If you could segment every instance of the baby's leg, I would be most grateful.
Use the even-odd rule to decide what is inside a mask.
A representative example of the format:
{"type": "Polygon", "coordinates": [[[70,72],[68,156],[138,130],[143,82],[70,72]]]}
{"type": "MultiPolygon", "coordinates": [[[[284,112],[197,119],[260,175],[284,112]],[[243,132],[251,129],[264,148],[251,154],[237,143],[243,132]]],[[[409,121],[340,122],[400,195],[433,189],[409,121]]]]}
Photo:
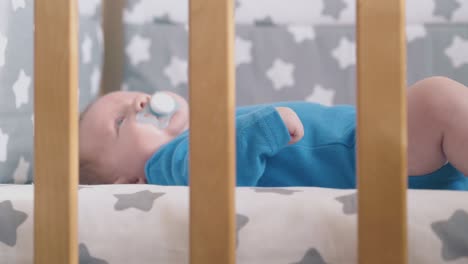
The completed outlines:
{"type": "Polygon", "coordinates": [[[432,77],[418,82],[410,87],[408,93],[408,175],[420,175],[430,173],[435,171],[441,167],[448,161],[452,164],[465,175],[468,175],[468,88],[459,83],[444,77],[432,77]]]}

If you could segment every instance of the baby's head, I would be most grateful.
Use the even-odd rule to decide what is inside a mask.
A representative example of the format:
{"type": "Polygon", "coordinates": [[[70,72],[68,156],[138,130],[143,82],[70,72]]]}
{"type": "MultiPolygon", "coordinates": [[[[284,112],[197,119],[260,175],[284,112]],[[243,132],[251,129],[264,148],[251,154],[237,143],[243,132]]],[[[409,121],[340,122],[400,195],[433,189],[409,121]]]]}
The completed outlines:
{"type": "Polygon", "coordinates": [[[107,94],[99,98],[86,109],[80,117],[79,134],[80,184],[113,184],[146,183],[144,168],[146,162],[159,148],[179,135],[188,128],[189,115],[187,102],[181,97],[173,93],[167,92],[177,101],[179,108],[170,119],[167,127],[163,129],[149,123],[140,123],[136,121],[136,114],[141,111],[149,101],[150,95],[144,93],[119,91],[107,94]]]}

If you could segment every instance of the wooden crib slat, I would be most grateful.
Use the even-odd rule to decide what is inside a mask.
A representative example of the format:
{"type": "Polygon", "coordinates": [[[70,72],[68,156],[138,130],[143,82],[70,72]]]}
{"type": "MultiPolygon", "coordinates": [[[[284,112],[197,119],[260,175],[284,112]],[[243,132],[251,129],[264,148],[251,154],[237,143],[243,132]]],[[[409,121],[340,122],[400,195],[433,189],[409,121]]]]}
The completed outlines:
{"type": "Polygon", "coordinates": [[[77,0],[36,0],[34,4],[35,8],[35,60],[34,64],[35,74],[35,93],[34,97],[35,123],[35,148],[34,185],[35,189],[34,212],[34,264],[74,264],[78,263],[77,224],[77,193],[78,171],[78,110],[77,85],[78,81],[77,70],[78,53],[77,46],[77,0]]]}
{"type": "Polygon", "coordinates": [[[406,72],[405,19],[405,0],[382,1],[360,0],[357,7],[358,14],[357,18],[358,100],[358,146],[359,228],[358,232],[359,238],[358,254],[360,264],[384,264],[407,263],[407,226],[406,199],[407,177],[407,161],[406,72]]]}
{"type": "Polygon", "coordinates": [[[235,264],[235,230],[234,197],[235,175],[235,125],[234,118],[235,106],[233,45],[234,33],[233,12],[234,4],[232,0],[190,0],[190,68],[190,168],[190,264],[235,264]]]}

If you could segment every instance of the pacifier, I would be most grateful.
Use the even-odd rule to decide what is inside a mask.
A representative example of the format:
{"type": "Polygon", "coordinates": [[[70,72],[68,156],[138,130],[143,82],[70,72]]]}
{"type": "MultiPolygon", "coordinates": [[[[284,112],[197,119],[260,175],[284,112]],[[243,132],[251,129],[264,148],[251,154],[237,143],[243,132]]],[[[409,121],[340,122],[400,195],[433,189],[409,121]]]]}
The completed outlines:
{"type": "Polygon", "coordinates": [[[169,122],[173,115],[177,110],[179,106],[176,100],[172,96],[165,92],[155,92],[151,97],[149,101],[145,106],[136,116],[136,120],[141,123],[146,123],[154,125],[162,129],[166,128],[168,126],[169,122]]]}

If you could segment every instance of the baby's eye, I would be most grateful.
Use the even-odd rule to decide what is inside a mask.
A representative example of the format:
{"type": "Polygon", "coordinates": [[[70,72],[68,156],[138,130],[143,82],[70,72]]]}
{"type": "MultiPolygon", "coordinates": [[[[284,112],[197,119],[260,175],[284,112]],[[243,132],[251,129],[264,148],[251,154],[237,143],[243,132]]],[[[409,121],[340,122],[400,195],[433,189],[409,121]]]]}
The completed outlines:
{"type": "Polygon", "coordinates": [[[119,117],[116,121],[116,126],[119,127],[120,127],[123,122],[125,118],[123,117],[119,117]]]}

